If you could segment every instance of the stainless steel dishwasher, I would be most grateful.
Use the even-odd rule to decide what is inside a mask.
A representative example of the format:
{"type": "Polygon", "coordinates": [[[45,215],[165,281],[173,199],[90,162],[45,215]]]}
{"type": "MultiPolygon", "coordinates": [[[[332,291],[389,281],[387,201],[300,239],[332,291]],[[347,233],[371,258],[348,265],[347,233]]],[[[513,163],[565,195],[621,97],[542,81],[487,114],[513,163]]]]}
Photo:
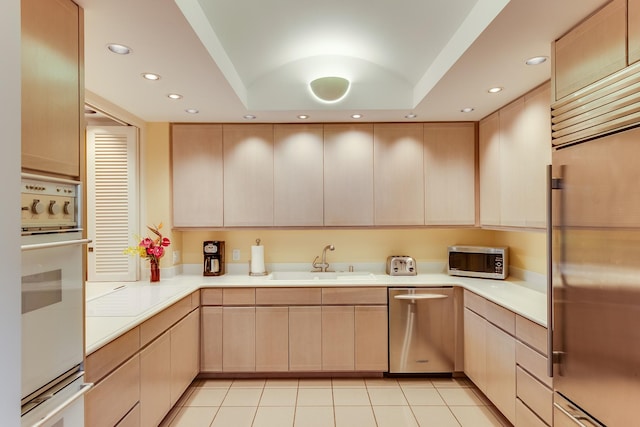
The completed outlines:
{"type": "Polygon", "coordinates": [[[455,339],[454,330],[454,300],[452,287],[440,287],[436,288],[389,288],[389,374],[430,373],[452,373],[454,369],[455,339]]]}

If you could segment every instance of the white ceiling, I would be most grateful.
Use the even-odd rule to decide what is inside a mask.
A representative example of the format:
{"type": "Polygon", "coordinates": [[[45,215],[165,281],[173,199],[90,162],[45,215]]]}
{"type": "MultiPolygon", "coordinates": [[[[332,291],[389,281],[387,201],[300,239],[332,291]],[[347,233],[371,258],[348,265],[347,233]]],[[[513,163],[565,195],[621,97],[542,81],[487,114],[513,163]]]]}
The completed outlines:
{"type": "Polygon", "coordinates": [[[297,114],[308,114],[313,122],[353,121],[351,113],[362,113],[364,121],[407,121],[404,116],[413,111],[418,121],[478,120],[550,78],[550,61],[538,66],[526,66],[523,61],[532,56],[550,56],[550,43],[607,1],[603,0],[327,0],[311,3],[289,0],[257,0],[252,2],[231,0],[76,0],[85,9],[85,84],[87,89],[146,121],[181,122],[245,122],[244,115],[254,114],[257,122],[297,122],[297,114]],[[335,104],[317,102],[308,91],[308,81],[327,75],[338,75],[352,80],[352,87],[345,99],[335,104]],[[105,46],[110,43],[122,43],[134,49],[132,54],[123,56],[110,53],[105,46]],[[158,73],[163,77],[154,83],[141,78],[143,72],[158,73]],[[491,95],[486,91],[493,86],[505,87],[501,93],[491,95]],[[165,96],[170,93],[180,93],[184,98],[172,101],[165,96]],[[199,109],[198,115],[185,113],[186,108],[199,109]],[[460,113],[463,107],[474,107],[473,113],[460,113]]]}

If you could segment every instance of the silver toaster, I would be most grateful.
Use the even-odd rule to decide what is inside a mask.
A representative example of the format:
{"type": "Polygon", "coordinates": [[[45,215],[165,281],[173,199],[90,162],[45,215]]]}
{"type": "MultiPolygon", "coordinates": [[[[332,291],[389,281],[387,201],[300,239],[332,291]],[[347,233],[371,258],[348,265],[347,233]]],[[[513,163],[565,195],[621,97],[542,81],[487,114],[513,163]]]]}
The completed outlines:
{"type": "Polygon", "coordinates": [[[386,272],[388,275],[395,276],[412,276],[417,275],[417,268],[415,260],[409,256],[389,256],[387,259],[386,272]]]}

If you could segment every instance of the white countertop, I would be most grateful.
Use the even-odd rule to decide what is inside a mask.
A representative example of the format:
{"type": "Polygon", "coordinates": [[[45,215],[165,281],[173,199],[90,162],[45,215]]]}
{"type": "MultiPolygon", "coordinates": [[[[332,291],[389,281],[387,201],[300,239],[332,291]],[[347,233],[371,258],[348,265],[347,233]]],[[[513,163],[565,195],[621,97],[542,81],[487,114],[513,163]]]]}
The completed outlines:
{"type": "Polygon", "coordinates": [[[248,275],[230,274],[214,277],[204,277],[200,275],[181,275],[169,278],[164,278],[159,282],[151,284],[147,281],[120,283],[87,283],[86,327],[86,350],[89,354],[196,290],[209,287],[300,287],[375,286],[389,287],[416,286],[460,286],[486,298],[542,326],[546,326],[547,310],[546,294],[533,289],[526,281],[515,279],[511,277],[507,280],[495,280],[466,278],[433,273],[414,276],[391,276],[384,274],[370,274],[366,278],[326,280],[272,280],[270,276],[253,277],[248,275]]]}

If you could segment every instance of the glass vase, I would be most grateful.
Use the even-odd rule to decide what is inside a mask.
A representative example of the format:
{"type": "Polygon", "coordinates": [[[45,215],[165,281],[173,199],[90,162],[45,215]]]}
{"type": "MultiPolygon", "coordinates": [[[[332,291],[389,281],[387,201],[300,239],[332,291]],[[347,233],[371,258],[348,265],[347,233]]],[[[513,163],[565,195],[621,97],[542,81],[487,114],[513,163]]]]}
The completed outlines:
{"type": "Polygon", "coordinates": [[[160,270],[158,261],[151,259],[150,262],[150,282],[156,282],[160,281],[160,270]]]}

